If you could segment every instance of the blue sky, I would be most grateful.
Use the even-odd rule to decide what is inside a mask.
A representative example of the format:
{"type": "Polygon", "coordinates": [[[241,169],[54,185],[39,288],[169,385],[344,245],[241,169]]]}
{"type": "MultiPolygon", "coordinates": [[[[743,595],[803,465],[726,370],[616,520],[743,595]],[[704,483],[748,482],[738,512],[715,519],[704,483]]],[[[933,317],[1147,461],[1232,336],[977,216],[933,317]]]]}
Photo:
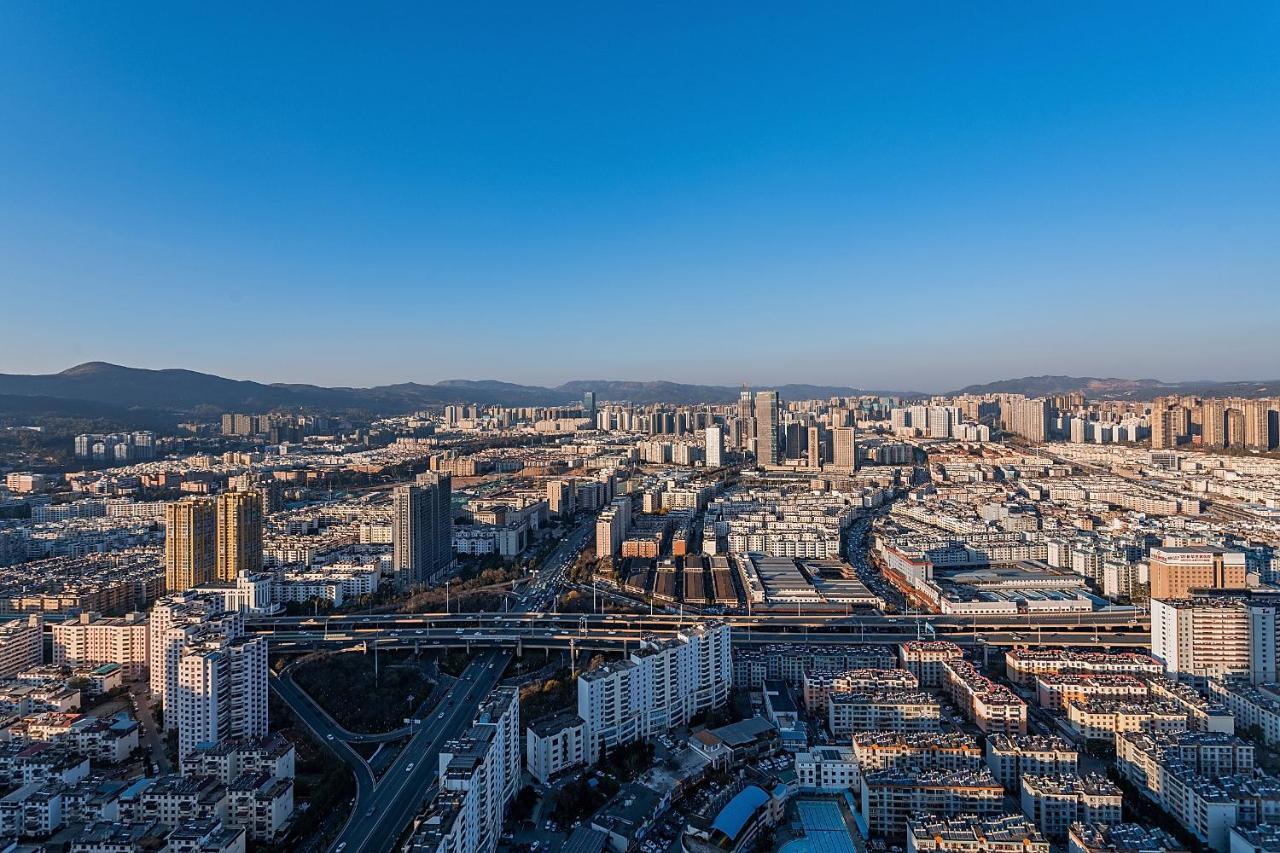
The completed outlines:
{"type": "Polygon", "coordinates": [[[179,366],[268,381],[364,384],[463,377],[555,384],[576,377],[761,384],[800,381],[932,390],[1040,372],[1181,379],[1280,377],[1280,4],[789,4],[567,4],[65,4],[10,2],[0,11],[0,372],[49,372],[93,358],[146,367],[179,366]]]}

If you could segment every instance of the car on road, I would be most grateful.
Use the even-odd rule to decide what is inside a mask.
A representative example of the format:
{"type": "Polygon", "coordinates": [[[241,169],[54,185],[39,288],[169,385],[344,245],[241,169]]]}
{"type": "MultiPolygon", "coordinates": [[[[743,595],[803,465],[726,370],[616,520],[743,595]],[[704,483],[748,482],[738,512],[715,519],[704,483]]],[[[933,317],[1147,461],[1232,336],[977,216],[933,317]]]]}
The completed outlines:
{"type": "Polygon", "coordinates": [[[331,733],[326,735],[326,739],[330,741],[334,739],[334,735],[331,733]]]}
{"type": "Polygon", "coordinates": [[[406,772],[410,772],[414,769],[415,765],[415,763],[411,762],[407,765],[406,770],[406,772]]]}

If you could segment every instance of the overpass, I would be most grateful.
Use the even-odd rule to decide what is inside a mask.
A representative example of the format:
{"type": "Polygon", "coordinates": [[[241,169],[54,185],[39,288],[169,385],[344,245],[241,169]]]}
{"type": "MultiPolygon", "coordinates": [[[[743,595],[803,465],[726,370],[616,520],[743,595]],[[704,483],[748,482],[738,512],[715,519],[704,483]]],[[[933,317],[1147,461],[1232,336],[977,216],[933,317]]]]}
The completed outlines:
{"type": "MultiPolygon", "coordinates": [[[[526,648],[577,652],[585,650],[625,653],[636,648],[645,638],[672,636],[682,627],[674,622],[662,627],[620,625],[607,628],[583,623],[546,628],[510,624],[471,629],[366,627],[356,630],[282,630],[264,634],[273,653],[306,653],[324,648],[409,648],[420,652],[458,648],[474,649],[514,649],[518,655],[526,648]]],[[[1009,629],[933,634],[923,630],[864,631],[839,632],[763,629],[735,629],[732,643],[742,647],[805,642],[823,645],[860,645],[893,644],[924,638],[944,637],[963,646],[1078,647],[1104,649],[1140,649],[1150,647],[1150,634],[1144,631],[1071,631],[1040,628],[1015,630],[1009,629]]]]}
{"type": "Polygon", "coordinates": [[[652,614],[476,613],[377,614],[324,617],[283,617],[247,619],[246,630],[266,636],[271,643],[315,641],[412,640],[437,645],[472,645],[476,639],[497,636],[520,638],[524,645],[542,647],[564,635],[599,641],[612,648],[611,637],[635,638],[637,634],[668,635],[686,626],[709,620],[724,621],[734,629],[735,641],[746,642],[753,633],[786,635],[786,639],[821,636],[826,641],[892,642],[928,636],[975,642],[979,636],[1048,633],[1083,638],[1117,635],[1150,635],[1149,615],[1135,611],[1101,611],[1090,613],[1065,613],[973,618],[939,615],[894,615],[872,614],[832,617],[772,613],[728,616],[659,613],[652,614]]]}

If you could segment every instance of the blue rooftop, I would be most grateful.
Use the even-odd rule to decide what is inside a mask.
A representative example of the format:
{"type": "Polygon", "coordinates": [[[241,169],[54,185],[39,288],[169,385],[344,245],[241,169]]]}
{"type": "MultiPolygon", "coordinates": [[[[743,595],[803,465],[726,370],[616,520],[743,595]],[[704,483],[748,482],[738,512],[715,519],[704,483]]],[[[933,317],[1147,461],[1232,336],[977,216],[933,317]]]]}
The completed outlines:
{"type": "Polygon", "coordinates": [[[729,840],[734,840],[757,810],[769,800],[769,795],[759,786],[751,785],[746,787],[727,803],[717,816],[712,825],[713,829],[721,831],[729,840]]]}

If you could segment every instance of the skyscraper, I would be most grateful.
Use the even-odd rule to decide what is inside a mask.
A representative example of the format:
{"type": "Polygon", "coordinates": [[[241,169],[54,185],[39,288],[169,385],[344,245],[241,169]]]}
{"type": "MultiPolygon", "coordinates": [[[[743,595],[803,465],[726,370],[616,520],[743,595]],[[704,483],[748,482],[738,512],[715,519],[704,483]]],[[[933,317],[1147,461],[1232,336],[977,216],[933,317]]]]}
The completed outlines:
{"type": "Polygon", "coordinates": [[[737,426],[739,439],[737,448],[744,453],[754,453],[755,447],[755,440],[754,411],[755,401],[753,392],[745,385],[740,392],[737,408],[738,422],[737,426]]]}
{"type": "Polygon", "coordinates": [[[1200,406],[1200,414],[1202,446],[1206,448],[1222,448],[1226,443],[1226,415],[1224,407],[1224,401],[1220,399],[1205,399],[1200,406]]]}
{"type": "Polygon", "coordinates": [[[832,453],[833,465],[839,472],[853,472],[857,466],[856,428],[852,427],[839,427],[832,431],[832,453]]]}
{"type": "Polygon", "coordinates": [[[589,390],[584,392],[582,401],[583,415],[594,427],[596,417],[596,401],[595,392],[589,390]]]}
{"type": "Polygon", "coordinates": [[[1186,434],[1187,410],[1175,401],[1157,400],[1153,403],[1150,419],[1152,449],[1175,449],[1186,434]]]}
{"type": "Polygon", "coordinates": [[[807,427],[806,446],[806,458],[807,466],[815,469],[819,468],[827,461],[828,443],[825,430],[821,426],[814,425],[807,427]]]}
{"type": "Polygon", "coordinates": [[[1247,448],[1266,451],[1271,448],[1269,408],[1267,399],[1246,400],[1241,407],[1244,419],[1244,443],[1247,448]]]}
{"type": "Polygon", "coordinates": [[[434,584],[443,579],[452,562],[451,477],[430,471],[418,476],[416,483],[397,486],[393,494],[393,565],[400,587],[414,587],[434,584]]]}
{"type": "Polygon", "coordinates": [[[1011,431],[1033,442],[1044,442],[1047,438],[1047,429],[1049,418],[1049,405],[1047,400],[1043,398],[1033,399],[1013,399],[1011,407],[1011,431]]]}
{"type": "Polygon", "coordinates": [[[1226,410],[1224,419],[1225,427],[1225,442],[1220,442],[1211,446],[1219,448],[1224,445],[1232,449],[1243,449],[1245,445],[1245,415],[1238,409],[1232,408],[1226,410]]]}
{"type": "Polygon", "coordinates": [[[779,401],[777,392],[772,390],[758,392],[755,397],[755,415],[756,425],[755,446],[757,462],[764,465],[775,465],[779,463],[778,428],[778,417],[779,401]]]}
{"type": "Polygon", "coordinates": [[[219,581],[232,582],[241,574],[259,572],[262,568],[263,561],[262,544],[262,505],[260,493],[254,491],[229,491],[221,494],[217,499],[217,531],[216,576],[219,581]]]}
{"type": "Polygon", "coordinates": [[[189,497],[167,505],[165,509],[166,526],[165,555],[166,585],[169,592],[183,591],[211,581],[215,578],[217,521],[214,500],[202,497],[189,497]]]}
{"type": "Polygon", "coordinates": [[[951,428],[953,423],[952,410],[946,407],[930,407],[927,411],[927,433],[930,438],[951,438],[951,428]]]}
{"type": "Polygon", "coordinates": [[[717,425],[707,426],[705,433],[705,453],[707,467],[717,468],[722,466],[723,450],[724,443],[722,429],[717,425]]]}

